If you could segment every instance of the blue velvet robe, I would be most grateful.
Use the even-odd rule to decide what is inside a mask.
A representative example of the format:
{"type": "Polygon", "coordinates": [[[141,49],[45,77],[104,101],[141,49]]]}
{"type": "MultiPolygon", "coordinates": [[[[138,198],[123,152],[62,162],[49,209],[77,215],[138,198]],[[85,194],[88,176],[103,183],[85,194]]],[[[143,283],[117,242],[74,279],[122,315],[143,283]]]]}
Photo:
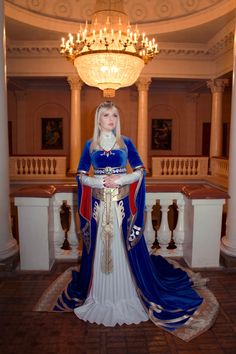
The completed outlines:
{"type": "MultiPolygon", "coordinates": [[[[127,256],[136,284],[136,288],[140,299],[143,303],[150,318],[155,324],[169,331],[173,331],[191,321],[191,317],[198,308],[202,304],[203,300],[192,287],[192,283],[186,272],[179,268],[175,268],[161,256],[150,256],[143,236],[144,220],[145,198],[145,181],[143,175],[139,181],[130,185],[130,194],[123,199],[125,210],[125,216],[122,222],[122,231],[127,252],[127,256]]],[[[95,249],[97,233],[97,224],[92,215],[94,203],[99,201],[92,196],[91,188],[86,186],[82,186],[78,177],[78,203],[80,219],[80,225],[83,238],[83,249],[80,272],[72,271],[72,279],[67,288],[58,299],[54,309],[56,311],[60,311],[72,309],[84,303],[89,291],[92,276],[93,260],[95,249]]],[[[123,168],[129,163],[133,169],[139,168],[143,166],[142,162],[133,144],[130,139],[123,137],[125,145],[123,149],[113,150],[111,154],[107,154],[100,150],[90,151],[91,140],[87,142],[83,151],[78,168],[78,172],[88,173],[91,166],[95,169],[109,167],[123,168]]]]}

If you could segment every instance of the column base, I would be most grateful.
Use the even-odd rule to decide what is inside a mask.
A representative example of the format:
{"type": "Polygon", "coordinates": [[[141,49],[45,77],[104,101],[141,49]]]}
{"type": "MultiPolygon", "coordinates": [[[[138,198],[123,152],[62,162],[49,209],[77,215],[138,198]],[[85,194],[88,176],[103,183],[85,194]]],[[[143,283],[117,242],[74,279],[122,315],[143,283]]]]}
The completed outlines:
{"type": "Polygon", "coordinates": [[[223,267],[227,268],[231,268],[236,269],[236,257],[234,257],[227,255],[222,252],[220,256],[220,263],[223,267]]]}
{"type": "Polygon", "coordinates": [[[0,263],[5,262],[3,261],[13,256],[18,253],[18,247],[17,242],[12,236],[12,238],[8,243],[6,248],[4,249],[0,249],[0,263]]]}
{"type": "Polygon", "coordinates": [[[236,257],[236,247],[230,245],[228,241],[226,236],[223,236],[221,240],[221,244],[220,248],[221,252],[222,253],[229,256],[236,257]]]}
{"type": "Polygon", "coordinates": [[[0,261],[0,273],[3,272],[11,272],[15,270],[19,263],[20,258],[19,255],[19,251],[12,256],[4,260],[0,261]]]}

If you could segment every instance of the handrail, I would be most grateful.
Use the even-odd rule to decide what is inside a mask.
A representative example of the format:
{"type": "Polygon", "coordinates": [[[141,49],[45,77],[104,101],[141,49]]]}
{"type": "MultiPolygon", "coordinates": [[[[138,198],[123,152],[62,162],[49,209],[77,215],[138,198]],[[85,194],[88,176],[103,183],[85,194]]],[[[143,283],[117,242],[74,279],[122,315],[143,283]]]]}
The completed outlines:
{"type": "MultiPolygon", "coordinates": [[[[223,205],[228,197],[227,193],[207,183],[160,183],[156,185],[152,182],[147,181],[146,196],[146,213],[144,234],[150,253],[170,257],[182,257],[190,267],[219,267],[220,242],[223,205]],[[154,209],[158,204],[161,216],[154,230],[152,216],[154,209]],[[172,228],[169,224],[169,211],[175,209],[176,222],[172,228]]],[[[77,184],[51,185],[44,184],[36,186],[36,184],[13,191],[12,196],[19,212],[19,238],[22,244],[29,244],[35,249],[21,248],[21,269],[42,269],[51,267],[51,263],[57,259],[78,259],[79,229],[76,224],[77,212],[77,184]],[[64,251],[61,247],[64,239],[64,232],[60,220],[60,212],[63,202],[71,209],[71,227],[67,235],[72,249],[64,251]],[[37,256],[28,258],[28,252],[37,256]],[[32,241],[32,237],[36,238],[35,247],[32,241]],[[42,249],[38,247],[38,242],[42,242],[42,249]],[[45,257],[49,260],[45,266],[45,257]],[[50,254],[47,253],[50,246],[50,254]],[[38,256],[40,251],[42,257],[38,256]]]]}
{"type": "Polygon", "coordinates": [[[66,156],[29,156],[10,156],[10,179],[29,179],[40,178],[61,178],[66,177],[66,156]]]}
{"type": "Polygon", "coordinates": [[[228,172],[229,166],[228,159],[216,157],[212,157],[210,161],[210,164],[211,174],[215,176],[220,176],[226,178],[228,177],[228,172]]]}
{"type": "Polygon", "coordinates": [[[166,177],[170,178],[177,177],[181,177],[196,178],[203,177],[208,175],[208,157],[204,157],[202,156],[198,157],[194,156],[169,156],[167,157],[164,156],[160,157],[152,157],[152,177],[166,177]]]}

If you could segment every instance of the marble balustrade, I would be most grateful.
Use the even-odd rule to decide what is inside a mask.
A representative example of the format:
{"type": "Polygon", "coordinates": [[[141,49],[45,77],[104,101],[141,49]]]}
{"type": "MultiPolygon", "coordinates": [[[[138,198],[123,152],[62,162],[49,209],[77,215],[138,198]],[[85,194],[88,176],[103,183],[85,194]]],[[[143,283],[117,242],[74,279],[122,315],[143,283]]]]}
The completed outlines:
{"type": "MultiPolygon", "coordinates": [[[[146,218],[144,234],[150,253],[167,257],[182,257],[191,268],[208,268],[219,267],[220,246],[223,205],[228,197],[226,193],[219,189],[205,183],[201,184],[157,184],[151,180],[147,183],[146,204],[146,218]],[[159,223],[155,225],[153,218],[155,206],[158,206],[161,217],[159,223]],[[169,216],[170,210],[174,205],[176,214],[174,226],[170,227],[170,220],[169,216]]],[[[81,244],[77,208],[77,185],[34,185],[17,190],[12,196],[18,211],[18,219],[20,258],[20,270],[50,270],[55,261],[66,260],[76,260],[81,254],[81,244]],[[70,208],[71,214],[71,220],[68,238],[71,250],[61,250],[65,235],[60,220],[60,211],[64,200],[70,208]]]]}
{"type": "MultiPolygon", "coordinates": [[[[67,160],[66,156],[10,156],[10,162],[9,171],[11,180],[22,180],[29,181],[35,178],[66,178],[67,168],[67,160]]],[[[166,178],[171,179],[184,179],[182,178],[192,179],[207,178],[209,175],[208,167],[209,163],[209,158],[201,156],[163,156],[161,157],[152,157],[152,177],[162,179],[166,178]]],[[[228,159],[218,158],[210,158],[210,167],[211,176],[219,177],[219,176],[227,180],[228,174],[228,159]]]]}
{"type": "Polygon", "coordinates": [[[10,156],[9,159],[10,167],[9,165],[10,171],[9,170],[11,180],[20,180],[25,179],[23,180],[38,178],[51,178],[49,177],[57,178],[61,178],[66,177],[66,156],[10,156]]]}
{"type": "Polygon", "coordinates": [[[162,156],[158,157],[152,157],[152,176],[155,177],[181,178],[185,177],[192,178],[196,178],[206,177],[208,174],[208,157],[200,156],[162,156]]]}
{"type": "Polygon", "coordinates": [[[215,157],[210,159],[210,166],[211,174],[214,176],[219,176],[223,177],[227,179],[229,170],[229,166],[228,159],[224,158],[215,157]]]}

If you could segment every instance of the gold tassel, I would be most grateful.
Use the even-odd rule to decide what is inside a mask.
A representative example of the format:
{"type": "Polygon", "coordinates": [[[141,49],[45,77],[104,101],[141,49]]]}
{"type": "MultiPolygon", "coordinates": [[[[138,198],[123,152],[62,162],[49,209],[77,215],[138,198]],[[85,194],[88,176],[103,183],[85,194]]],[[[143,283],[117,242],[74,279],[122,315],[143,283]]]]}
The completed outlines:
{"type": "Polygon", "coordinates": [[[112,220],[111,199],[111,191],[108,189],[109,190],[105,190],[104,211],[102,223],[102,230],[101,237],[103,241],[103,250],[101,262],[101,271],[104,273],[108,274],[112,272],[113,270],[113,262],[111,249],[111,245],[113,237],[113,224],[112,220]]]}

